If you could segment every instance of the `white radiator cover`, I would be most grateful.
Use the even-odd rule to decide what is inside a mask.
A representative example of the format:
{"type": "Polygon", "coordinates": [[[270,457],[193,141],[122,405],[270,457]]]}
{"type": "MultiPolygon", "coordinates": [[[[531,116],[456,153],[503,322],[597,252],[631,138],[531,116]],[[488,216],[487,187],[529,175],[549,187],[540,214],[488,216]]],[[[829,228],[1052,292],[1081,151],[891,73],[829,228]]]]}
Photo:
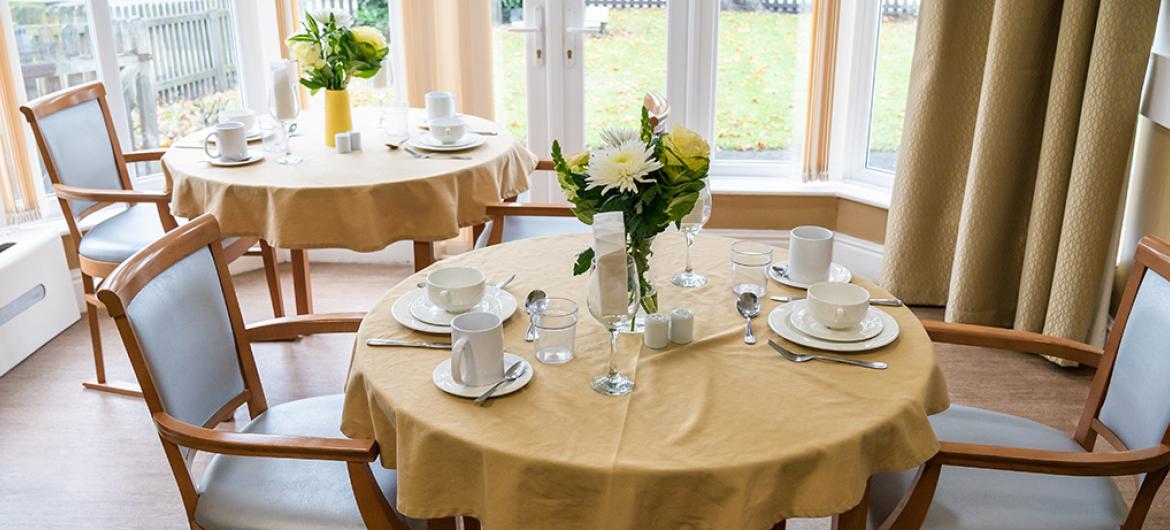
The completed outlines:
{"type": "Polygon", "coordinates": [[[6,373],[54,337],[79,319],[79,312],[69,269],[60,236],[55,230],[20,230],[0,236],[0,244],[15,243],[10,247],[0,252],[0,376],[6,373]]]}

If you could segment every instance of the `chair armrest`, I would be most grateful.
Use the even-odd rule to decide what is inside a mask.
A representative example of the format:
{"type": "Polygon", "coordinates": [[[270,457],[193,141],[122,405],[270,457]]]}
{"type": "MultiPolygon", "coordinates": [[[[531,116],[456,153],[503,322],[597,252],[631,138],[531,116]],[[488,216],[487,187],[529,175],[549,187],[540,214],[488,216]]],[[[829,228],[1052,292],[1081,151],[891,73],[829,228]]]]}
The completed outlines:
{"type": "Polygon", "coordinates": [[[329,313],[301,315],[277,318],[259,322],[246,327],[247,338],[251,342],[290,340],[301,336],[324,333],[352,333],[357,331],[366,314],[357,312],[355,313],[329,313]]]}
{"type": "Polygon", "coordinates": [[[493,217],[502,216],[527,216],[550,217],[574,217],[571,206],[558,204],[542,204],[507,202],[486,205],[486,211],[488,215],[493,217]]]}
{"type": "Polygon", "coordinates": [[[101,189],[81,188],[60,184],[53,184],[54,189],[59,197],[71,200],[81,200],[99,202],[117,202],[169,204],[171,197],[169,192],[145,191],[118,189],[101,189]]]}
{"type": "Polygon", "coordinates": [[[554,162],[550,160],[538,160],[536,165],[535,170],[540,171],[554,171],[556,167],[554,162]]]}
{"type": "Polygon", "coordinates": [[[122,155],[126,163],[132,163],[158,161],[166,154],[167,150],[165,149],[152,149],[148,150],[143,150],[127,152],[122,155]]]}
{"type": "Polygon", "coordinates": [[[939,452],[933,459],[939,464],[964,467],[1075,476],[1117,476],[1147,473],[1170,465],[1170,447],[1164,444],[1145,449],[1105,453],[1068,452],[996,446],[990,445],[943,442],[939,452]]]}
{"type": "Polygon", "coordinates": [[[963,345],[978,346],[1054,356],[1094,367],[1098,366],[1103,355],[1102,349],[1072,340],[1030,332],[985,326],[944,322],[929,320],[922,320],[922,324],[933,341],[963,345]]]}
{"type": "Polygon", "coordinates": [[[210,453],[244,456],[361,462],[373,462],[378,456],[377,442],[367,439],[331,438],[222,431],[195,426],[178,420],[160,411],[152,415],[160,436],[166,440],[179,445],[210,453]]]}

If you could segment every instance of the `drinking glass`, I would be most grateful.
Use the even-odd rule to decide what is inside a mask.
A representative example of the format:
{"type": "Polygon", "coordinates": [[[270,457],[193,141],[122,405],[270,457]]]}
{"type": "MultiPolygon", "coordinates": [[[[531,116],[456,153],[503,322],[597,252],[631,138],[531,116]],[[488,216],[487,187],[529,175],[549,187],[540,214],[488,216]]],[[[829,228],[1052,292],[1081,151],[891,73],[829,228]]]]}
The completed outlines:
{"type": "Polygon", "coordinates": [[[555,365],[567,363],[574,358],[575,330],[578,318],[578,304],[572,300],[554,297],[545,299],[534,306],[532,317],[535,333],[535,358],[542,363],[555,365]]]}
{"type": "Polygon", "coordinates": [[[259,128],[261,136],[263,150],[268,153],[284,153],[285,132],[282,124],[268,116],[261,116],[259,120],[259,128]]]}
{"type": "Polygon", "coordinates": [[[751,292],[762,298],[765,294],[767,278],[766,271],[772,262],[772,248],[766,244],[750,241],[739,241],[731,245],[731,261],[732,265],[731,278],[731,288],[736,297],[745,292],[751,292]]]}
{"type": "Polygon", "coordinates": [[[695,237],[710,218],[712,209],[712,200],[709,183],[699,193],[699,197],[690,213],[684,217],[679,226],[680,231],[684,233],[686,240],[686,258],[684,271],[677,273],[672,277],[671,282],[675,285],[688,288],[701,287],[707,284],[707,278],[699,274],[693,272],[691,260],[691,249],[695,237]]]}
{"type": "Polygon", "coordinates": [[[303,159],[291,153],[291,138],[300,110],[300,104],[294,66],[288,61],[282,61],[274,65],[274,70],[278,68],[287,68],[287,86],[278,87],[274,77],[273,85],[270,89],[268,101],[270,115],[276,120],[281,123],[285,131],[283,142],[285,155],[276,161],[281,164],[294,165],[301,163],[303,159]]]}
{"type": "Polygon", "coordinates": [[[625,294],[624,304],[603,304],[603,295],[608,292],[601,284],[596,257],[590,271],[587,305],[592,316],[607,328],[610,334],[610,352],[608,372],[592,380],[592,388],[599,393],[613,396],[630,394],[635,388],[634,381],[618,372],[616,362],[619,332],[623,327],[628,327],[640,304],[639,291],[639,281],[636,266],[632,257],[626,255],[625,294]]]}

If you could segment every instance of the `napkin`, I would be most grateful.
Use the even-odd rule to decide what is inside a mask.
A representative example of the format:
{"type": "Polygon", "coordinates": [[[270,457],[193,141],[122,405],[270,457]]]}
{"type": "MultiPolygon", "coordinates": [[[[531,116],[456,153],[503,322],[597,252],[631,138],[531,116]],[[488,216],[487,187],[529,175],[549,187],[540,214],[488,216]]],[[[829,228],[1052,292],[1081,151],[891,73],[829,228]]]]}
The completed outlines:
{"type": "Polygon", "coordinates": [[[627,315],[629,306],[626,238],[624,226],[624,216],[621,211],[596,213],[593,219],[593,246],[596,262],[596,268],[593,278],[600,300],[601,312],[605,315],[627,315]]]}

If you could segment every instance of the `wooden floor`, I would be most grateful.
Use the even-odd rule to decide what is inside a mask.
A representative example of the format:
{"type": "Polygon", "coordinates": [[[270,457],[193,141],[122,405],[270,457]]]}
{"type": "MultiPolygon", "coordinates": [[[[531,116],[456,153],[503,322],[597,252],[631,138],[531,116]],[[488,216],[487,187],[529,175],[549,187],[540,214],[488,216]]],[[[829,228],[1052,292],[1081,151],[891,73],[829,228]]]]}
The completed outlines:
{"type": "MultiPolygon", "coordinates": [[[[0,379],[0,528],[81,528],[156,529],[185,528],[181,501],[142,401],[84,390],[79,383],[92,376],[89,340],[82,320],[0,379]]],[[[939,346],[938,351],[954,403],[985,407],[1035,419],[1070,433],[1080,413],[1092,374],[1086,369],[1059,369],[1035,357],[978,348],[939,346]]],[[[254,349],[270,404],[341,391],[353,336],[309,337],[297,343],[260,345],[254,349]]],[[[313,266],[316,310],[321,311],[364,309],[380,298],[383,292],[410,272],[407,268],[325,264],[313,266]]],[[[261,273],[251,272],[236,277],[245,319],[251,322],[272,316],[261,273]]],[[[132,381],[132,374],[111,320],[103,318],[106,348],[112,377],[132,381]]],[[[1170,528],[1170,488],[1164,488],[1147,522],[1146,528],[1170,528]]],[[[829,528],[827,520],[790,522],[789,529],[829,528]]],[[[1122,480],[1123,491],[1132,499],[1132,480],[1122,480]]],[[[937,317],[937,310],[923,310],[925,314],[937,317]]]]}

